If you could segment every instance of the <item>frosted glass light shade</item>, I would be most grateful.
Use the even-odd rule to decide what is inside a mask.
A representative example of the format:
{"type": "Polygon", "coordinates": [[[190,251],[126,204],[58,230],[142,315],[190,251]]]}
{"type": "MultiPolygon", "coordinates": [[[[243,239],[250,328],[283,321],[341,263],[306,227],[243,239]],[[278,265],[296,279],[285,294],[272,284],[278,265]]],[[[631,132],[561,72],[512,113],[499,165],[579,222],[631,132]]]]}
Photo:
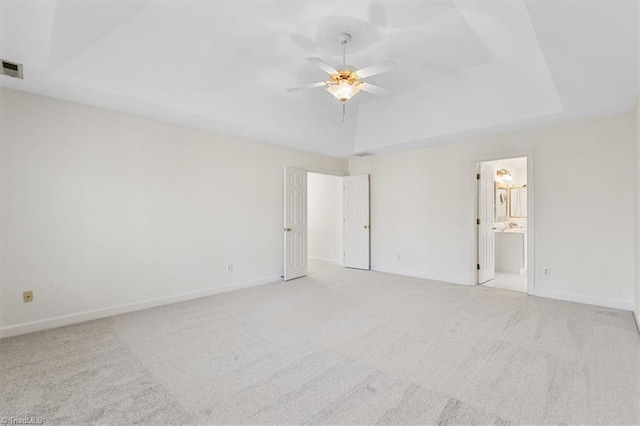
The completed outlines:
{"type": "Polygon", "coordinates": [[[340,80],[334,83],[329,83],[327,89],[334,97],[344,103],[350,99],[360,91],[359,84],[355,83],[351,83],[346,80],[340,80]]]}

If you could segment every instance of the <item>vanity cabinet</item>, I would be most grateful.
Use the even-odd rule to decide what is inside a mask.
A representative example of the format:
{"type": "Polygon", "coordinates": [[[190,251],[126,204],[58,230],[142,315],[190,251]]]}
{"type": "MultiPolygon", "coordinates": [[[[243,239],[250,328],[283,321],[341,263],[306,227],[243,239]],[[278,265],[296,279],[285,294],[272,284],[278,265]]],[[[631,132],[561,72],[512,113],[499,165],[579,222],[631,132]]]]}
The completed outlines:
{"type": "Polygon", "coordinates": [[[526,241],[527,237],[526,231],[520,230],[509,230],[507,231],[499,231],[495,233],[495,263],[496,271],[500,272],[515,273],[519,274],[525,272],[527,267],[527,255],[526,251],[527,243],[526,241]]]}

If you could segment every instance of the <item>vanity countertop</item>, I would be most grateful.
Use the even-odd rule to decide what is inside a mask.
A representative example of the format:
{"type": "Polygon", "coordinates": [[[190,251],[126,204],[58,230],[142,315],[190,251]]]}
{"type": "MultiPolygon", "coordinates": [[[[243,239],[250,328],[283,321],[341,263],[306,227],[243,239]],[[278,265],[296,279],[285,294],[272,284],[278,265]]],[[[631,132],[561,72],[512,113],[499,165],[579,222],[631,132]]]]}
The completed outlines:
{"type": "Polygon", "coordinates": [[[513,234],[517,233],[522,234],[526,234],[527,232],[527,230],[526,229],[518,228],[514,228],[512,229],[496,230],[496,232],[501,233],[513,233],[513,234]]]}

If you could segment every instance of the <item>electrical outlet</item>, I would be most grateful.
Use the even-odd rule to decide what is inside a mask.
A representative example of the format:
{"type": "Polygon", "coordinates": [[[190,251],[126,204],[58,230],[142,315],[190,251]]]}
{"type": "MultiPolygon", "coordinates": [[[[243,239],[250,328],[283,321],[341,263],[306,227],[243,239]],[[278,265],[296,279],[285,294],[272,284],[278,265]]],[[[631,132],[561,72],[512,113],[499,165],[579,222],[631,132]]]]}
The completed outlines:
{"type": "Polygon", "coordinates": [[[544,268],[543,271],[543,275],[545,276],[549,276],[550,274],[550,268],[544,268]]]}
{"type": "Polygon", "coordinates": [[[28,303],[33,301],[33,291],[26,291],[24,292],[23,293],[23,301],[24,303],[28,303]]]}
{"type": "Polygon", "coordinates": [[[233,272],[233,264],[227,264],[226,271],[229,273],[233,272]]]}

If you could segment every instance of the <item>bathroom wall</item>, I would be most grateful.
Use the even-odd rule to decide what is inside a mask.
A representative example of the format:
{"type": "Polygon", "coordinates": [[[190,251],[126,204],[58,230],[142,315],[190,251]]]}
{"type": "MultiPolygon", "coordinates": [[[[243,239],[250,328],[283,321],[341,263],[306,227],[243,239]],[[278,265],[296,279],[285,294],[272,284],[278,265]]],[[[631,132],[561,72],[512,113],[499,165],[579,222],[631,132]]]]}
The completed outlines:
{"type": "MultiPolygon", "coordinates": [[[[484,162],[484,163],[492,166],[496,172],[501,169],[507,169],[511,174],[514,180],[508,181],[501,181],[496,175],[496,181],[502,182],[508,186],[521,186],[527,184],[527,171],[526,164],[527,166],[526,158],[509,158],[511,159],[506,159],[484,162]]],[[[527,218],[520,218],[508,217],[506,221],[496,221],[496,227],[500,229],[508,226],[508,223],[515,223],[522,228],[527,228],[527,218]]]]}

